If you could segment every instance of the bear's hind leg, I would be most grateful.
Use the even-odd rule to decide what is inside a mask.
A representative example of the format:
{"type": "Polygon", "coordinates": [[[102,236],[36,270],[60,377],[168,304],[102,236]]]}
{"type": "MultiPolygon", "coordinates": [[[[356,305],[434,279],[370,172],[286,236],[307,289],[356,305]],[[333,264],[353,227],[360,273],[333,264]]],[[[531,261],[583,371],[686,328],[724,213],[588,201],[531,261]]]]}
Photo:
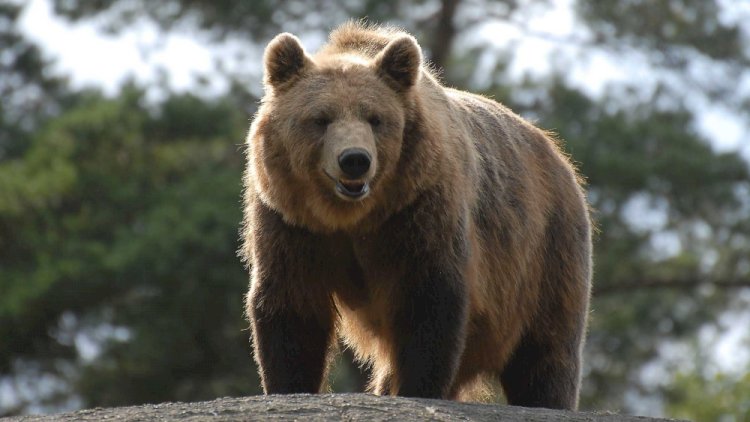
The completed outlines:
{"type": "Polygon", "coordinates": [[[561,344],[551,344],[547,342],[542,342],[529,338],[524,338],[499,377],[506,397],[510,405],[575,410],[577,406],[580,380],[580,359],[579,340],[561,344]]]}
{"type": "Polygon", "coordinates": [[[391,394],[392,382],[392,373],[385,371],[374,370],[371,382],[370,382],[368,390],[377,395],[383,396],[391,394]]]}
{"type": "Polygon", "coordinates": [[[544,292],[539,311],[503,370],[500,379],[509,404],[523,406],[567,409],[576,410],[580,384],[581,357],[587,317],[590,285],[591,251],[589,220],[584,209],[575,214],[554,213],[549,219],[544,250],[546,256],[541,286],[544,292]]]}

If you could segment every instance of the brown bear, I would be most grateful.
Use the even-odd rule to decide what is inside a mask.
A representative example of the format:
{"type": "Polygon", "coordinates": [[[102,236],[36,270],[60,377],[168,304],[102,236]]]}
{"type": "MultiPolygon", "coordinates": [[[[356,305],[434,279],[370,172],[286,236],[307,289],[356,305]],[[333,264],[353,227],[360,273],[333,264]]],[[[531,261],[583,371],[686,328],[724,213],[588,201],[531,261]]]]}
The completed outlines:
{"type": "Polygon", "coordinates": [[[328,43],[316,55],[308,55],[296,37],[284,32],[271,41],[264,54],[265,97],[248,133],[248,165],[245,178],[243,245],[241,252],[250,267],[251,281],[246,308],[251,323],[255,355],[265,393],[319,393],[337,336],[372,370],[371,389],[375,394],[460,399],[480,380],[492,377],[500,382],[510,405],[576,409],[578,399],[582,348],[587,320],[591,270],[591,224],[579,177],[552,137],[491,99],[442,86],[424,63],[420,47],[413,37],[400,30],[349,23],[332,32],[328,43]]]}

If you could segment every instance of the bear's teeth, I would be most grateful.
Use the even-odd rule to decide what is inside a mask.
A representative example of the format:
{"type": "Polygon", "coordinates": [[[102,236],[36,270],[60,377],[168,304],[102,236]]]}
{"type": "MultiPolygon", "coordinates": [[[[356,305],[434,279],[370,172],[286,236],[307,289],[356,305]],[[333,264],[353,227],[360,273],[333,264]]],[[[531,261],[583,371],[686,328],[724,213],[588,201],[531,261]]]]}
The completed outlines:
{"type": "Polygon", "coordinates": [[[356,193],[357,192],[361,192],[364,187],[364,183],[360,183],[344,182],[342,181],[341,183],[348,191],[356,193]]]}
{"type": "Polygon", "coordinates": [[[349,198],[354,198],[358,199],[364,196],[369,192],[369,188],[368,183],[356,182],[350,182],[339,180],[336,185],[336,188],[339,193],[349,198]]]}

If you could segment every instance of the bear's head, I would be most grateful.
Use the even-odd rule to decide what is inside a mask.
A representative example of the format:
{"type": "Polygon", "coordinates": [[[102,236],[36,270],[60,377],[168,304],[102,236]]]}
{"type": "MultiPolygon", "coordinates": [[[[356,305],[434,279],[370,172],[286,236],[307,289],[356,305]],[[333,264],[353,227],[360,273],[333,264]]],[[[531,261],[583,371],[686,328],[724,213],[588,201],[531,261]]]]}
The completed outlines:
{"type": "Polygon", "coordinates": [[[377,206],[393,199],[388,187],[397,178],[395,174],[403,148],[403,139],[415,88],[419,81],[422,67],[422,51],[413,37],[403,34],[394,37],[375,51],[366,52],[351,50],[323,51],[314,56],[309,56],[295,36],[284,32],[269,43],[264,56],[264,81],[266,93],[250,134],[250,177],[262,199],[293,223],[330,230],[345,229],[354,225],[377,206]]]}

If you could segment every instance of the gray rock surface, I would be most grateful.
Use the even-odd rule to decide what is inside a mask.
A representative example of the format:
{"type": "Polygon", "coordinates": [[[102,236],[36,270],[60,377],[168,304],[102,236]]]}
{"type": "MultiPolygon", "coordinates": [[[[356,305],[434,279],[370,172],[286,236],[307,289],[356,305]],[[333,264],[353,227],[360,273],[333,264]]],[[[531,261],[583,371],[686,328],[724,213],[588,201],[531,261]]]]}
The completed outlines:
{"type": "Polygon", "coordinates": [[[173,403],[113,408],[99,408],[55,415],[3,418],[1,422],[22,421],[207,421],[363,421],[369,422],[386,421],[516,421],[537,422],[553,421],[630,422],[667,421],[667,419],[628,416],[605,412],[575,412],[496,405],[461,403],[448,401],[394,397],[382,397],[366,394],[323,394],[319,395],[294,395],[256,396],[240,398],[223,398],[207,402],[173,403]]]}

